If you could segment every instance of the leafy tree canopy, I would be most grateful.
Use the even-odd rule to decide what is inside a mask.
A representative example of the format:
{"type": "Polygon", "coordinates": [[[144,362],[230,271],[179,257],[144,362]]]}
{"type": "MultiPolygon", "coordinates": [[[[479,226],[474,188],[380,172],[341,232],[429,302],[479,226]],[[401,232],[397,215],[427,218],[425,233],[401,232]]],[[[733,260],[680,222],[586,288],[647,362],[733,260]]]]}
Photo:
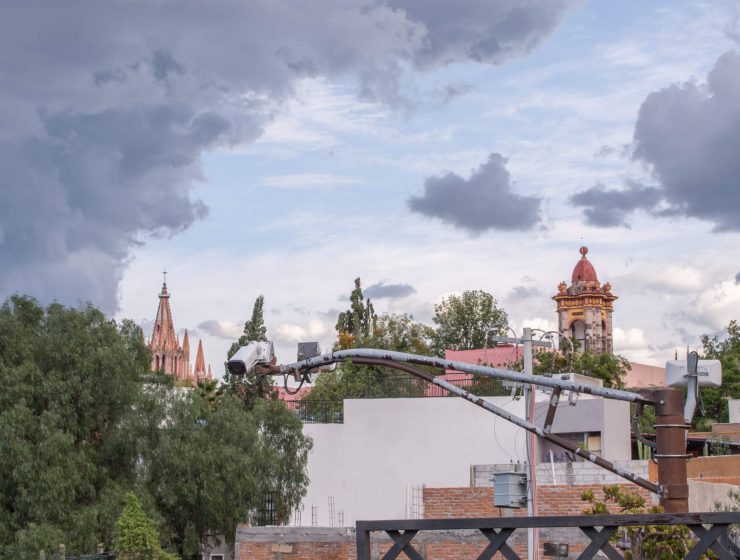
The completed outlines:
{"type": "MultiPolygon", "coordinates": [[[[685,558],[694,546],[696,542],[687,526],[683,525],[649,525],[647,526],[632,526],[623,528],[609,539],[615,543],[624,539],[629,546],[624,555],[625,560],[645,560],[649,559],[678,560],[685,558]]],[[[602,499],[597,499],[593,490],[585,490],[580,499],[590,505],[582,511],[584,515],[601,515],[618,512],[631,514],[662,513],[663,509],[659,506],[647,508],[645,500],[640,494],[626,489],[619,484],[602,486],[602,499]]],[[[707,560],[714,557],[712,553],[699,556],[700,560],[707,560]]]]}
{"type": "Polygon", "coordinates": [[[267,331],[264,322],[264,296],[259,294],[254,303],[252,313],[250,319],[245,322],[243,332],[237,341],[232,344],[228,352],[228,358],[232,357],[240,347],[247,344],[251,341],[267,341],[267,331]]]}
{"type": "MultiPolygon", "coordinates": [[[[624,378],[631,368],[629,361],[623,356],[606,353],[598,354],[593,354],[589,352],[581,353],[577,352],[571,357],[570,352],[556,352],[544,350],[536,351],[533,367],[534,373],[560,373],[573,372],[603,380],[605,387],[614,388],[624,388],[624,378]]],[[[522,370],[522,360],[516,365],[516,369],[522,370]]]]}
{"type": "Polygon", "coordinates": [[[159,527],[162,545],[185,556],[195,553],[215,535],[223,535],[232,544],[236,525],[245,521],[250,510],[259,511],[268,496],[278,504],[278,518],[286,521],[307,488],[305,467],[311,442],[302,435],[300,421],[279,402],[257,401],[249,410],[236,395],[220,394],[213,383],[204,383],[195,390],[139,381],[152,363],[140,329],[127,320],[117,324],[89,305],[74,310],[56,304],[43,308],[30,298],[14,296],[0,308],[0,482],[0,558],[37,558],[40,551],[57,551],[62,543],[70,554],[91,553],[101,541],[111,548],[116,521],[132,490],[141,498],[143,508],[159,527]]]}
{"type": "Polygon", "coordinates": [[[140,329],[128,320],[117,324],[89,305],[73,310],[54,303],[45,309],[32,299],[14,295],[0,309],[0,436],[0,556],[10,558],[37,557],[39,549],[54,550],[63,542],[69,551],[91,551],[100,542],[111,542],[113,525],[122,505],[125,492],[134,482],[134,437],[125,421],[141,393],[139,375],[149,369],[150,359],[140,329]]]}
{"type": "Polygon", "coordinates": [[[154,523],[144,512],[134,493],[128,493],[126,497],[127,503],[116,523],[116,533],[113,546],[121,560],[176,560],[177,556],[165,552],[160,545],[158,532],[154,523]]]}
{"type": "Polygon", "coordinates": [[[350,347],[357,344],[360,339],[365,339],[371,335],[376,324],[377,317],[370,299],[365,300],[361,287],[361,281],[359,277],[354,280],[354,288],[350,295],[350,308],[345,311],[340,313],[335,327],[339,335],[339,347],[350,347]]]}
{"type": "Polygon", "coordinates": [[[707,334],[701,337],[704,359],[719,359],[722,365],[722,386],[718,388],[701,388],[701,406],[696,417],[696,423],[698,428],[708,429],[712,423],[729,421],[728,398],[735,399],[740,398],[740,327],[736,320],[731,320],[723,336],[716,335],[711,337],[707,334]]]}
{"type": "Polygon", "coordinates": [[[434,340],[434,349],[439,356],[443,355],[445,349],[459,350],[483,348],[485,346],[487,333],[502,335],[507,331],[508,317],[505,311],[498,307],[498,303],[491,294],[481,290],[466,290],[461,295],[453,294],[443,299],[439,304],[435,305],[433,321],[436,326],[434,340]]]}
{"type": "MultiPolygon", "coordinates": [[[[320,374],[308,398],[310,400],[339,401],[345,398],[405,396],[414,396],[423,394],[425,381],[410,379],[408,375],[384,368],[358,365],[350,362],[346,362],[338,365],[336,370],[320,374]]],[[[375,326],[371,333],[356,337],[342,337],[342,332],[338,333],[337,348],[342,349],[353,347],[375,348],[426,355],[434,355],[431,346],[433,331],[430,327],[414,321],[411,315],[384,314],[374,320],[375,326]]]]}
{"type": "MultiPolygon", "coordinates": [[[[248,408],[252,407],[257,399],[261,399],[274,397],[275,389],[272,377],[263,379],[257,384],[255,376],[251,371],[243,376],[232,376],[226,367],[223,378],[225,391],[240,398],[248,408]]],[[[259,295],[255,301],[250,319],[245,322],[243,333],[230,347],[227,354],[227,361],[242,347],[252,341],[267,341],[267,332],[264,322],[264,295],[259,295]]]]}
{"type": "Polygon", "coordinates": [[[251,410],[246,410],[242,401],[236,396],[224,394],[214,401],[204,397],[196,391],[178,392],[161,390],[148,392],[148,401],[141,409],[142,436],[139,441],[141,455],[146,469],[140,471],[140,483],[150,494],[157,510],[164,520],[163,537],[170,546],[186,557],[199,552],[200,547],[219,535],[225,536],[227,542],[232,543],[236,526],[246,521],[247,512],[262,510],[269,495],[278,504],[278,521],[286,522],[304,494],[307,483],[305,467],[312,442],[302,435],[300,421],[280,402],[256,401],[251,410]]]}

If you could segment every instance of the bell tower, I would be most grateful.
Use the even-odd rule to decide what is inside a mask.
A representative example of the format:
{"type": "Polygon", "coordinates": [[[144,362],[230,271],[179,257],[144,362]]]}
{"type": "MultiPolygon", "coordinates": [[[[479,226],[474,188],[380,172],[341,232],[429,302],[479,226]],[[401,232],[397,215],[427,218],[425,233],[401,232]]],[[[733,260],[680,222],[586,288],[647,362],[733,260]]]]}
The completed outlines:
{"type": "Polygon", "coordinates": [[[613,301],[619,298],[611,293],[611,285],[607,282],[602,286],[597,277],[596,271],[587,257],[588,247],[580,247],[581,258],[573,270],[570,287],[563,280],[558,287],[558,294],[553,297],[557,305],[559,332],[570,338],[577,346],[580,351],[587,351],[594,354],[613,353],[612,321],[613,301]]]}
{"type": "Polygon", "coordinates": [[[182,346],[175,331],[170,303],[170,294],[167,287],[165,270],[164,280],[159,297],[159,304],[151,338],[147,344],[152,352],[151,372],[173,375],[179,382],[188,383],[194,383],[204,378],[211,378],[210,367],[206,372],[202,341],[199,341],[194,372],[190,364],[190,343],[187,328],[185,331],[182,346]]]}

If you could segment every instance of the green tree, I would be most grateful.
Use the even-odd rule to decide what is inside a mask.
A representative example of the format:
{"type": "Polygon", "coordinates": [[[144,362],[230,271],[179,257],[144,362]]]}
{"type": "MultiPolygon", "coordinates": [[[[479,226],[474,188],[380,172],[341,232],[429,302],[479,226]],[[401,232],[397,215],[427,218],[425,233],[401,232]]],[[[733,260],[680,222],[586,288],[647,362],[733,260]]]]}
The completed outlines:
{"type": "Polygon", "coordinates": [[[134,439],[126,419],[141,393],[140,374],[147,371],[151,362],[140,329],[127,320],[118,325],[88,304],[74,310],[55,303],[44,309],[32,298],[13,296],[0,307],[0,428],[0,556],[8,558],[37,557],[42,550],[53,551],[63,542],[70,553],[94,551],[99,542],[110,543],[114,524],[126,491],[134,482],[136,460],[134,439]]]}
{"type": "MultiPolygon", "coordinates": [[[[535,353],[533,368],[534,373],[538,374],[547,373],[561,373],[572,372],[603,380],[604,387],[615,388],[624,388],[624,378],[631,368],[629,361],[623,356],[606,353],[594,354],[587,352],[582,353],[576,352],[573,356],[568,352],[556,352],[545,350],[541,350],[535,353]]],[[[523,368],[521,359],[515,367],[520,370],[523,368]]]]}
{"type": "Polygon", "coordinates": [[[218,385],[218,381],[214,379],[202,379],[197,382],[196,390],[199,397],[207,402],[210,407],[215,409],[218,405],[218,401],[223,394],[223,389],[218,385]]]}
{"type": "MultiPolygon", "coordinates": [[[[624,378],[631,367],[629,362],[625,357],[606,353],[601,354],[581,353],[577,352],[571,355],[568,347],[568,351],[558,351],[540,350],[535,352],[533,360],[533,374],[539,374],[552,373],[552,374],[573,372],[603,380],[604,387],[615,388],[624,388],[624,378]]],[[[472,393],[482,396],[507,394],[507,391],[500,382],[486,377],[477,376],[469,389],[472,393]]],[[[515,361],[505,367],[518,371],[523,371],[523,357],[515,361]]]]}
{"type": "Polygon", "coordinates": [[[279,521],[286,521],[305,493],[307,482],[305,468],[311,441],[302,434],[300,421],[289,412],[281,402],[256,401],[250,411],[246,409],[242,400],[231,394],[224,394],[215,406],[195,391],[180,392],[152,389],[148,394],[149,402],[141,407],[140,452],[143,468],[139,472],[141,485],[152,496],[153,502],[163,519],[162,538],[184,558],[199,553],[202,546],[221,536],[228,543],[233,543],[237,524],[246,522],[249,511],[260,511],[268,497],[280,504],[279,521]]]}
{"type": "MultiPolygon", "coordinates": [[[[736,512],[740,512],[740,485],[734,489],[730,489],[725,500],[721,501],[715,501],[714,504],[713,511],[736,512]]],[[[737,539],[740,535],[740,524],[734,524],[730,526],[730,533],[737,543],[737,539]]]]}
{"type": "Polygon", "coordinates": [[[508,324],[508,317],[505,311],[499,307],[497,302],[492,295],[481,290],[466,290],[460,295],[454,294],[443,299],[439,304],[435,305],[433,321],[436,326],[434,340],[434,347],[436,354],[443,357],[445,349],[459,350],[483,348],[486,342],[486,336],[489,331],[493,334],[502,335],[506,333],[508,324]]]}
{"type": "Polygon", "coordinates": [[[218,534],[231,544],[237,524],[246,521],[249,511],[262,508],[267,495],[279,504],[279,518],[285,521],[306,490],[305,466],[311,442],[302,435],[300,422],[279,402],[258,401],[249,409],[233,394],[218,395],[214,383],[205,383],[195,390],[141,380],[151,361],[140,330],[128,321],[117,324],[89,305],[74,310],[56,304],[43,308],[30,298],[15,296],[0,307],[0,483],[0,558],[38,558],[40,553],[64,549],[72,554],[92,552],[101,541],[111,547],[116,521],[132,489],[159,525],[163,544],[181,554],[200,553],[200,546],[218,534]]]}
{"type": "MultiPolygon", "coordinates": [[[[275,386],[271,377],[265,378],[258,383],[255,374],[250,372],[242,376],[232,376],[226,367],[223,378],[224,386],[223,391],[227,392],[240,398],[249,409],[253,406],[256,400],[275,397],[275,386]]],[[[227,354],[227,361],[242,347],[252,341],[267,341],[267,332],[264,322],[264,295],[259,295],[255,301],[250,319],[245,322],[243,333],[238,340],[231,345],[227,354]]]]}
{"type": "Polygon", "coordinates": [[[361,281],[359,277],[354,280],[354,288],[350,295],[350,309],[340,313],[335,328],[339,335],[338,342],[339,348],[346,348],[351,347],[356,344],[356,341],[370,337],[376,324],[377,317],[370,299],[365,300],[361,287],[361,281]]]}
{"type": "MultiPolygon", "coordinates": [[[[347,398],[419,396],[424,394],[426,382],[412,378],[408,375],[387,368],[359,365],[348,361],[338,365],[335,371],[321,373],[306,400],[337,402],[337,411],[341,410],[341,400],[347,398]]],[[[412,315],[401,315],[385,314],[374,320],[375,325],[371,333],[355,337],[344,337],[342,332],[338,333],[337,348],[356,347],[374,348],[425,355],[434,355],[431,346],[433,331],[430,327],[414,321],[412,315]]]]}
{"type": "Polygon", "coordinates": [[[272,503],[274,513],[273,524],[284,524],[289,522],[291,516],[305,494],[309,481],[306,470],[308,455],[312,447],[311,439],[303,435],[302,424],[297,415],[288,409],[282,400],[262,400],[253,412],[258,427],[259,439],[258,459],[255,466],[259,484],[258,497],[259,504],[256,508],[257,517],[264,517],[261,509],[269,498],[272,503]]]}
{"type": "MultiPolygon", "coordinates": [[[[679,560],[684,558],[694,546],[695,542],[688,527],[684,525],[625,526],[611,538],[611,542],[619,542],[623,536],[630,545],[624,556],[625,560],[679,560]]],[[[583,491],[581,500],[590,504],[583,512],[584,515],[605,515],[616,509],[620,513],[634,514],[647,513],[662,513],[662,507],[646,507],[645,499],[638,493],[626,490],[618,484],[602,487],[603,498],[599,501],[592,490],[583,491]]],[[[706,560],[710,557],[704,553],[700,558],[706,560]]]]}
{"type": "Polygon", "coordinates": [[[145,514],[135,494],[129,492],[126,496],[127,502],[121,514],[116,522],[116,533],[113,543],[113,549],[118,553],[118,557],[122,560],[175,560],[177,557],[164,551],[160,545],[158,532],[153,521],[145,514]]]}
{"type": "Polygon", "coordinates": [[[264,322],[264,296],[259,294],[254,303],[252,313],[250,319],[245,322],[243,332],[237,341],[233,343],[229,349],[227,358],[231,358],[237,352],[240,347],[245,345],[252,341],[267,341],[267,331],[264,322]]]}
{"type": "Polygon", "coordinates": [[[729,411],[727,398],[740,398],[740,325],[733,319],[729,324],[723,337],[716,335],[712,337],[704,334],[701,339],[703,347],[703,358],[720,360],[722,367],[722,373],[723,377],[722,386],[718,388],[701,388],[701,395],[702,406],[696,416],[697,428],[708,429],[712,423],[729,422],[729,411]]]}

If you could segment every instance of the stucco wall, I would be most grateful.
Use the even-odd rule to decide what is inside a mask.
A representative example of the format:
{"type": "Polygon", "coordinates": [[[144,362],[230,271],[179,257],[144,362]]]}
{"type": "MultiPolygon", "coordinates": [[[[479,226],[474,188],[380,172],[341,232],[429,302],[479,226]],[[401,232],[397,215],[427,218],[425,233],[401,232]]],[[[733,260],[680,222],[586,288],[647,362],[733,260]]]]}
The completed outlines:
{"type": "MultiPolygon", "coordinates": [[[[439,398],[346,400],[345,405],[344,424],[306,424],[303,432],[313,438],[314,446],[309,458],[308,469],[310,484],[301,515],[301,526],[312,525],[312,506],[316,506],[317,526],[331,525],[328,505],[329,497],[333,497],[335,505],[335,526],[342,510],[344,525],[352,525],[357,519],[391,519],[408,517],[410,512],[410,489],[424,485],[439,487],[467,486],[470,482],[470,466],[476,464],[505,463],[524,459],[524,431],[460,398],[439,398]]],[[[518,415],[523,416],[523,400],[513,401],[508,397],[488,397],[490,401],[518,415]]]]}
{"type": "Polygon", "coordinates": [[[729,415],[729,423],[740,423],[740,399],[728,399],[729,415]]]}
{"type": "MultiPolygon", "coordinates": [[[[621,401],[590,397],[581,395],[575,406],[570,406],[566,399],[562,399],[557,409],[552,429],[553,433],[601,432],[601,456],[611,461],[629,461],[631,457],[629,403],[621,401]]],[[[540,426],[548,408],[548,402],[538,402],[536,406],[536,417],[540,426]]],[[[545,460],[538,444],[537,456],[540,461],[545,460]]]]}
{"type": "Polygon", "coordinates": [[[689,480],[689,511],[694,512],[705,512],[714,511],[716,502],[727,505],[731,505],[731,501],[728,496],[730,490],[737,491],[738,486],[731,484],[704,482],[696,480],[689,480]]]}

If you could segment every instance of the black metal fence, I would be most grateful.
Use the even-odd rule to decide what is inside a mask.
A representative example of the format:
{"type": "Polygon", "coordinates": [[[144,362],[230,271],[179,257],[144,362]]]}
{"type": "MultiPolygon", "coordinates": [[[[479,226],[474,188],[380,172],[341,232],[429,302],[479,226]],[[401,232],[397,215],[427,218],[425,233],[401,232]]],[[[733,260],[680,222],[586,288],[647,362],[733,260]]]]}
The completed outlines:
{"type": "Polygon", "coordinates": [[[258,508],[250,514],[250,521],[253,526],[263,526],[278,525],[279,521],[277,509],[277,501],[279,498],[278,492],[267,492],[260,507],[258,508]]]}
{"type": "MultiPolygon", "coordinates": [[[[388,374],[374,378],[364,386],[355,387],[353,392],[348,398],[364,399],[381,398],[405,398],[446,397],[450,395],[445,389],[409,375],[388,374]]],[[[310,400],[286,401],[286,406],[297,414],[304,423],[343,423],[343,401],[310,400]]],[[[511,394],[511,389],[505,387],[500,380],[488,377],[470,376],[461,376],[457,379],[447,379],[450,383],[470,391],[479,396],[504,396],[511,394]]]]}
{"type": "Polygon", "coordinates": [[[486,545],[477,556],[477,560],[490,560],[498,551],[508,560],[521,560],[521,556],[514,550],[509,539],[517,529],[575,528],[587,537],[585,547],[577,559],[590,559],[601,553],[613,560],[623,559],[624,555],[614,546],[613,539],[619,528],[649,526],[658,527],[665,531],[667,526],[685,526],[693,534],[692,547],[684,557],[688,560],[697,560],[710,550],[721,560],[737,560],[739,551],[728,538],[730,525],[740,523],[740,512],[714,512],[706,513],[577,516],[561,516],[521,518],[439,519],[376,521],[357,521],[356,528],[357,560],[371,560],[371,532],[384,532],[391,540],[393,544],[383,557],[384,560],[393,560],[402,554],[413,560],[424,560],[424,556],[411,543],[420,532],[476,530],[485,537],[486,545]]]}
{"type": "Polygon", "coordinates": [[[310,424],[315,423],[321,424],[336,423],[343,423],[343,405],[341,401],[286,401],[285,403],[289,410],[292,410],[301,420],[304,423],[310,424]]]}

